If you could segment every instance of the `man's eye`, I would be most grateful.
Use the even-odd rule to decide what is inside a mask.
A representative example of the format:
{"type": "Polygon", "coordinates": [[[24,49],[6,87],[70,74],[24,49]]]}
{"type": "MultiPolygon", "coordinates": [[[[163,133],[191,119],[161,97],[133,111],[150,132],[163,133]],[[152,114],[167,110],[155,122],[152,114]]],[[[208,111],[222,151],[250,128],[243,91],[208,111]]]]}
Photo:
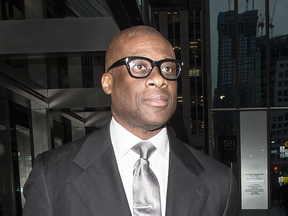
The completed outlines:
{"type": "Polygon", "coordinates": [[[141,70],[145,69],[144,65],[138,64],[134,66],[139,70],[141,70]]]}
{"type": "Polygon", "coordinates": [[[175,69],[175,64],[171,62],[166,62],[161,65],[161,70],[163,73],[170,74],[174,73],[176,68],[175,69]]]}
{"type": "Polygon", "coordinates": [[[173,69],[170,67],[166,67],[161,70],[164,71],[166,73],[172,73],[173,69]]]}
{"type": "Polygon", "coordinates": [[[133,61],[131,65],[130,63],[130,67],[133,72],[143,72],[147,71],[149,65],[146,63],[142,61],[135,61],[134,63],[133,61]]]}

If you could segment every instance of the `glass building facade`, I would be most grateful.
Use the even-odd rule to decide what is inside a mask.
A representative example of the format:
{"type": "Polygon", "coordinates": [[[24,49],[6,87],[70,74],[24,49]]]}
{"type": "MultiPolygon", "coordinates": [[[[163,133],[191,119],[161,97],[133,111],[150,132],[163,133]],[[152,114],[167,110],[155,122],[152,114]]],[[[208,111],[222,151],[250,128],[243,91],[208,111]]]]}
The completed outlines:
{"type": "Polygon", "coordinates": [[[259,209],[264,208],[277,209],[281,212],[279,204],[287,194],[282,193],[287,181],[288,172],[287,167],[287,154],[288,150],[285,117],[287,112],[285,78],[287,51],[287,28],[285,31],[282,25],[287,22],[283,8],[288,6],[286,2],[281,1],[267,0],[257,1],[250,0],[246,1],[230,1],[220,4],[210,1],[211,59],[211,68],[213,103],[213,131],[214,157],[234,169],[239,183],[239,189],[241,200],[241,209],[259,209]],[[257,203],[256,199],[262,200],[257,203]]]}

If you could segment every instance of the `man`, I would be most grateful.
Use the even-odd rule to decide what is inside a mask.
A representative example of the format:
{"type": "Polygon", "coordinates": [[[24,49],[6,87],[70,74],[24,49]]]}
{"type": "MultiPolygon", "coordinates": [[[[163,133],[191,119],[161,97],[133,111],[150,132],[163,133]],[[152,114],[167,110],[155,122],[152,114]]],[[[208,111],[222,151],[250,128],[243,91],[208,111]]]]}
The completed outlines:
{"type": "Polygon", "coordinates": [[[216,216],[221,215],[230,216],[237,215],[237,197],[235,180],[230,169],[207,156],[184,144],[168,132],[165,125],[175,111],[177,102],[177,78],[181,70],[182,62],[176,60],[172,46],[161,34],[151,27],[143,26],[137,26],[125,30],[114,37],[108,46],[106,53],[105,72],[102,77],[102,86],[105,93],[111,95],[111,105],[112,119],[110,123],[94,133],[68,144],[38,156],[24,189],[26,202],[23,215],[61,215],[65,216],[82,215],[120,216],[139,215],[136,211],[148,211],[156,209],[157,213],[142,215],[180,216],[203,215],[216,216]],[[153,152],[149,158],[150,166],[146,164],[146,168],[152,170],[149,178],[153,178],[149,184],[143,185],[134,183],[140,181],[146,171],[140,171],[141,176],[136,176],[139,163],[139,150],[133,147],[141,143],[142,147],[152,146],[153,152]],[[146,197],[148,201],[142,205],[134,201],[152,187],[153,194],[146,197]]]}

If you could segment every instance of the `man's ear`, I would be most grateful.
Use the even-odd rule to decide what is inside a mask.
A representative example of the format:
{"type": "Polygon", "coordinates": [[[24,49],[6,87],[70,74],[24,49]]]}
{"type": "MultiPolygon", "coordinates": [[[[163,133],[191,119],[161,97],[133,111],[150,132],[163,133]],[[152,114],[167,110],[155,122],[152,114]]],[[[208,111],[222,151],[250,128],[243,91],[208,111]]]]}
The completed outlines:
{"type": "Polygon", "coordinates": [[[112,78],[111,74],[108,73],[104,73],[102,76],[101,80],[102,88],[106,94],[111,94],[112,81],[113,77],[112,78]]]}

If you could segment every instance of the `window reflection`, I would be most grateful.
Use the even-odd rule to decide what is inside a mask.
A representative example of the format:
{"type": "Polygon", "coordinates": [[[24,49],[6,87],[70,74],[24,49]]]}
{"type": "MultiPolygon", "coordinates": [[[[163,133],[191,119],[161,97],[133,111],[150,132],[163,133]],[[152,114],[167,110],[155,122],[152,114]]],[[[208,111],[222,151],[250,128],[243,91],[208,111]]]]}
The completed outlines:
{"type": "MultiPolygon", "coordinates": [[[[252,0],[242,1],[238,0],[237,26],[235,26],[234,1],[222,2],[210,1],[211,41],[211,63],[214,115],[213,113],[214,129],[214,156],[221,161],[222,159],[217,149],[220,145],[222,136],[229,134],[233,135],[232,130],[241,126],[235,114],[233,115],[231,109],[235,108],[239,110],[246,108],[256,110],[259,108],[270,109],[270,120],[267,125],[270,138],[268,145],[271,149],[270,160],[270,187],[272,188],[271,199],[271,206],[276,205],[274,191],[279,189],[288,173],[288,144],[285,146],[286,141],[288,141],[288,28],[287,30],[288,15],[287,11],[288,5],[288,1],[269,0],[269,10],[265,10],[265,0],[257,1],[252,0]],[[234,34],[238,26],[238,35],[234,34]],[[223,108],[229,108],[223,112],[223,108]],[[239,68],[235,67],[239,64],[239,68]]],[[[235,135],[237,135],[237,131],[234,131],[235,135]]],[[[257,133],[257,127],[254,132],[257,133]]]]}
{"type": "Polygon", "coordinates": [[[277,203],[282,201],[276,195],[281,192],[281,189],[284,183],[283,180],[288,177],[288,143],[287,145],[288,138],[287,134],[288,130],[288,110],[275,110],[271,112],[271,120],[272,122],[271,127],[270,156],[271,160],[270,169],[270,184],[273,189],[271,195],[272,206],[277,207],[277,203]]]}
{"type": "Polygon", "coordinates": [[[235,171],[234,173],[237,177],[236,167],[237,159],[237,124],[235,124],[237,120],[237,114],[235,111],[227,112],[219,111],[213,113],[214,138],[214,149],[213,147],[214,158],[223,163],[235,171]]]}

